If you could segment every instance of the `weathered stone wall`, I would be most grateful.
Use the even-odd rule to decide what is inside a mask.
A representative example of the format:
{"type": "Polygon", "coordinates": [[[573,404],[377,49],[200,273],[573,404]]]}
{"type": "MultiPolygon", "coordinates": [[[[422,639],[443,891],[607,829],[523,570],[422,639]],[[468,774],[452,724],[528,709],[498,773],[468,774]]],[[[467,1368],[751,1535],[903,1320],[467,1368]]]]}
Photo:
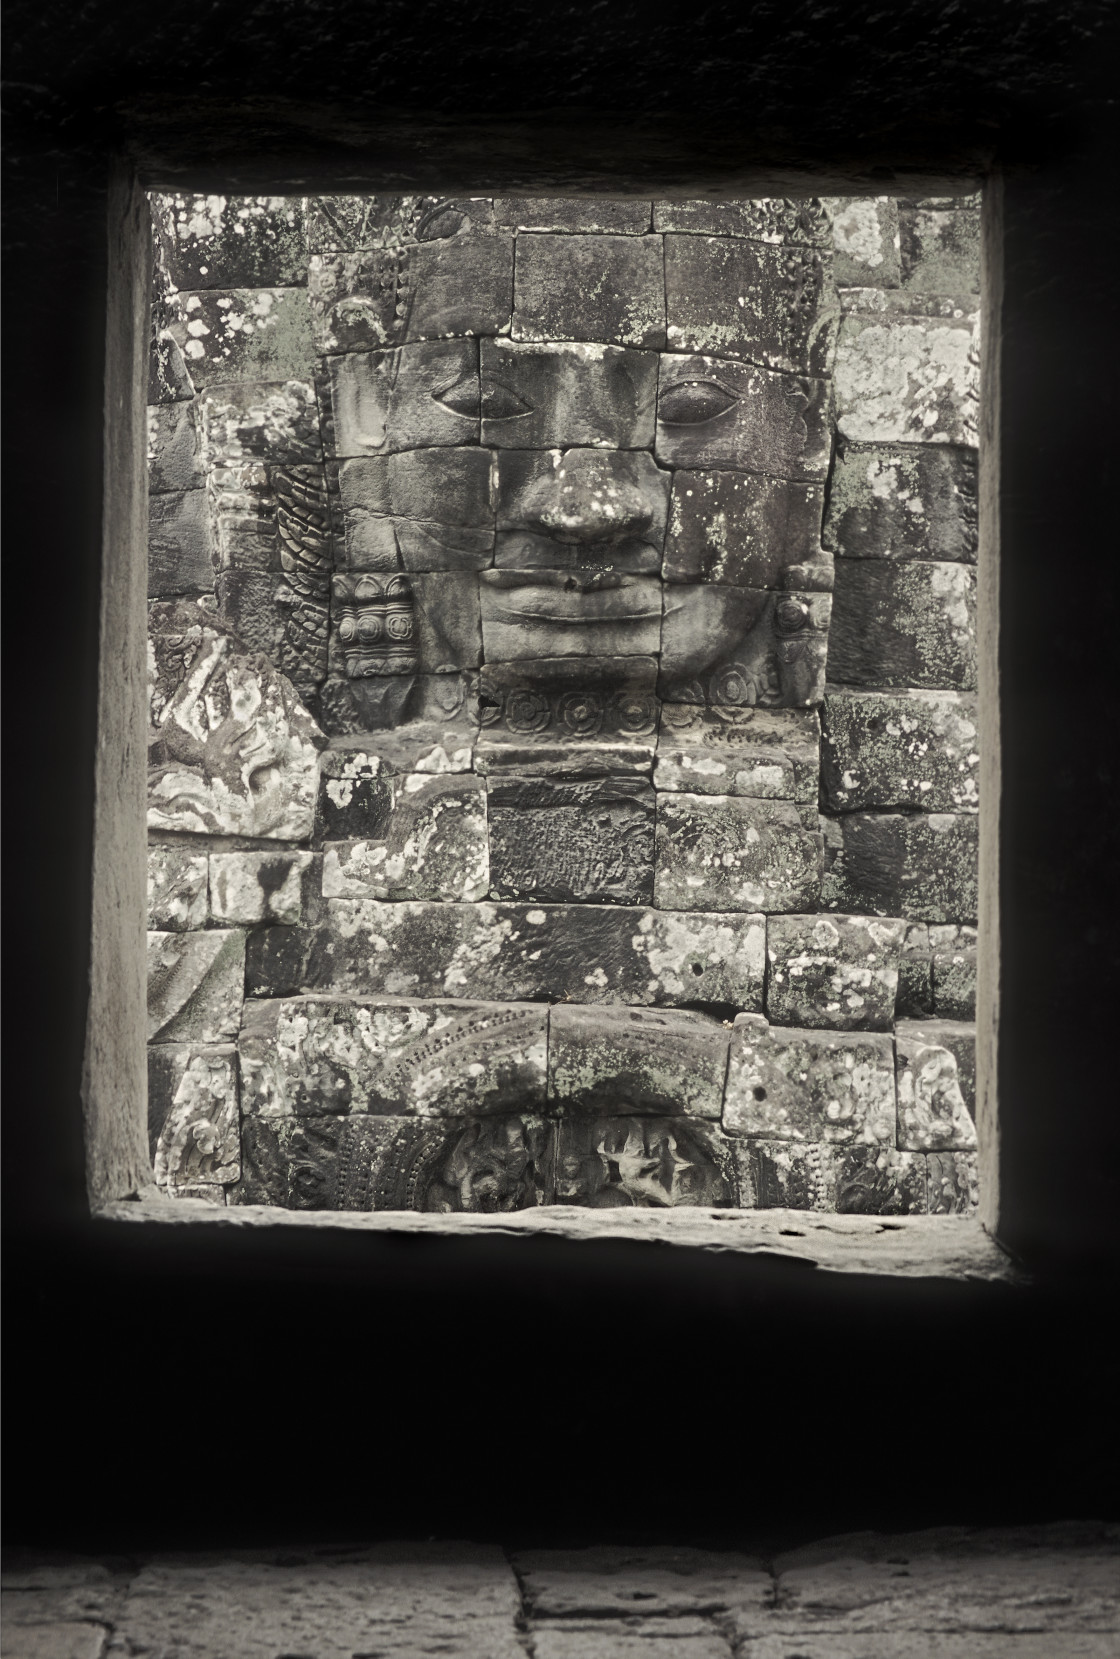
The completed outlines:
{"type": "Polygon", "coordinates": [[[966,199],[721,202],[155,197],[158,246],[151,383],[150,1133],[157,1181],[173,1193],[306,1208],[514,1209],[538,1204],[776,1206],[886,1213],[965,1212],[976,1203],[973,1053],[977,825],[975,667],[978,204],[966,199]]]}

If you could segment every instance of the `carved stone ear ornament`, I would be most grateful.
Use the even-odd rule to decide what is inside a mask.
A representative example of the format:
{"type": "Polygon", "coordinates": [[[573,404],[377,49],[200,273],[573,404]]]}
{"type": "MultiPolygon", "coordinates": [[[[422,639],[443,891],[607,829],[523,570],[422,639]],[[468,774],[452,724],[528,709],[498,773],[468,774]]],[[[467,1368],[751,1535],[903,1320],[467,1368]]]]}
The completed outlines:
{"type": "Polygon", "coordinates": [[[336,575],[332,583],[337,635],[342,645],[348,678],[416,673],[418,662],[415,640],[413,591],[408,577],[402,574],[383,576],[372,573],[363,573],[356,575],[336,575]]]}

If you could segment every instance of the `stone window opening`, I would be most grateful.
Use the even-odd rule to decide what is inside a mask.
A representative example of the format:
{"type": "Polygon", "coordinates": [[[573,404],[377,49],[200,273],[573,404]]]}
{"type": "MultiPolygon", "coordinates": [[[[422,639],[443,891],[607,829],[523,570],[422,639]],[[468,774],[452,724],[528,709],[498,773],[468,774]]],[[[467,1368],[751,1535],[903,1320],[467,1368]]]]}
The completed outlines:
{"type": "Polygon", "coordinates": [[[148,1179],[136,1213],[272,1221],[459,1214],[547,1225],[554,1206],[585,1208],[584,1231],[627,1212],[798,1238],[823,1225],[858,1241],[979,1214],[975,1081],[979,723],[975,701],[980,197],[760,197],[728,202],[577,198],[223,197],[153,195],[152,336],[147,380],[150,658],[148,1179]]]}

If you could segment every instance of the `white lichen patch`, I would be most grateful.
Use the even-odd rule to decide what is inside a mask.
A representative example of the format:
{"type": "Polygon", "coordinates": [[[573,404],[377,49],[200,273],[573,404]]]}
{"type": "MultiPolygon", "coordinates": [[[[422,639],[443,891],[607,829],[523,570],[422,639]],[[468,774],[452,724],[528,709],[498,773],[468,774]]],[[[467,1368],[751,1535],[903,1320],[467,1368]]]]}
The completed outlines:
{"type": "Polygon", "coordinates": [[[979,314],[959,310],[945,318],[911,314],[904,308],[891,310],[887,295],[877,293],[874,301],[848,313],[840,326],[834,380],[838,431],[847,439],[874,442],[895,441],[976,444],[978,440],[979,360],[979,314]]]}

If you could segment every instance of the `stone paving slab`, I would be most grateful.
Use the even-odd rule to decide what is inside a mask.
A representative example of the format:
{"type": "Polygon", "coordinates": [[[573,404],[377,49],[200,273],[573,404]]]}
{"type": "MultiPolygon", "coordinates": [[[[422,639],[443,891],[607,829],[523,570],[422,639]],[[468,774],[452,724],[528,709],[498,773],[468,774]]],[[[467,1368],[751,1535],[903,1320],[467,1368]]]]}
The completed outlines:
{"type": "Polygon", "coordinates": [[[616,1616],[640,1611],[642,1616],[714,1613],[736,1605],[761,1610],[771,1598],[772,1582],[760,1559],[737,1552],[719,1552],[690,1548],[654,1548],[634,1551],[610,1545],[567,1551],[539,1550],[512,1555],[530,1617],[552,1618],[579,1615],[616,1616]]]}
{"type": "Polygon", "coordinates": [[[534,1624],[531,1633],[533,1659],[730,1659],[732,1648],[718,1630],[703,1619],[673,1619],[580,1621],[534,1624]]]}

